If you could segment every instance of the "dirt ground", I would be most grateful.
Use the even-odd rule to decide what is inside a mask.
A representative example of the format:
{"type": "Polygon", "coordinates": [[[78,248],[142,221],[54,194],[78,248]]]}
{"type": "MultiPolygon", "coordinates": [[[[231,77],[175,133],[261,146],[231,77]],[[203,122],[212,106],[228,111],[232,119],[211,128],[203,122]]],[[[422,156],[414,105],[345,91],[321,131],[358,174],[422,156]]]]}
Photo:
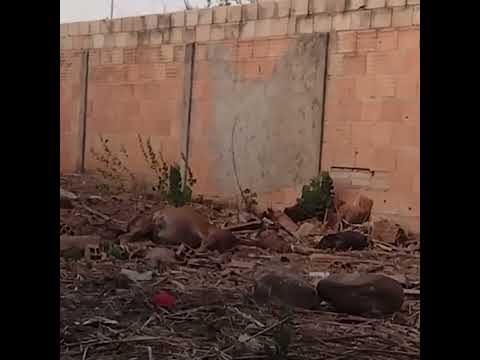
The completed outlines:
{"type": "MultiPolygon", "coordinates": [[[[140,254],[123,260],[110,256],[98,261],[60,259],[61,274],[60,345],[61,359],[198,359],[408,359],[419,358],[420,338],[420,246],[398,247],[374,243],[368,250],[344,252],[318,252],[310,255],[278,254],[250,246],[242,246],[230,256],[210,252],[191,256],[179,263],[153,268],[140,254]],[[258,306],[251,297],[252,281],[258,271],[274,267],[302,274],[313,283],[317,282],[319,273],[332,273],[357,271],[386,274],[402,282],[407,295],[401,312],[386,319],[365,318],[326,311],[291,310],[273,306],[258,306]],[[157,307],[151,300],[158,291],[168,291],[176,298],[175,306],[168,308],[157,307]],[[126,282],[119,275],[123,268],[141,272],[152,271],[150,279],[126,282]]],[[[61,187],[77,194],[84,205],[60,210],[61,224],[68,224],[75,235],[97,234],[106,240],[115,241],[122,223],[143,212],[147,213],[162,206],[153,199],[136,194],[108,195],[97,190],[95,178],[89,176],[62,176],[61,187]]],[[[240,220],[237,211],[210,204],[193,204],[197,209],[221,226],[237,224],[240,220]]],[[[242,239],[250,239],[255,236],[255,231],[244,231],[238,234],[242,239]]]]}

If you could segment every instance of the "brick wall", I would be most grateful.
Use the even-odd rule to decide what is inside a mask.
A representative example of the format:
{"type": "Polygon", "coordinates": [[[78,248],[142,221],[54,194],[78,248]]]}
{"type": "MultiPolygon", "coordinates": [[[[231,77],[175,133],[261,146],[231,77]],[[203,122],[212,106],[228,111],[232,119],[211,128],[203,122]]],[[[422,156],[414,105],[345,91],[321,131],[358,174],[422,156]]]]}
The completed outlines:
{"type": "Polygon", "coordinates": [[[415,228],[419,228],[420,204],[419,198],[420,154],[420,126],[419,29],[415,27],[408,26],[396,28],[387,28],[339,32],[330,45],[329,52],[325,129],[322,161],[323,167],[333,169],[332,174],[345,198],[351,196],[360,189],[374,200],[374,212],[380,215],[388,215],[415,228]]]}
{"type": "MultiPolygon", "coordinates": [[[[152,135],[157,144],[161,143],[172,159],[176,158],[185,140],[184,118],[186,61],[180,60],[184,44],[191,43],[231,42],[237,50],[235,63],[239,74],[255,77],[269,77],[275,64],[266,55],[278,40],[302,34],[330,33],[321,168],[331,170],[340,196],[347,198],[360,191],[366,193],[375,200],[374,213],[394,218],[417,229],[419,225],[419,49],[420,0],[283,0],[276,2],[196,10],[167,14],[66,24],[60,24],[60,43],[63,59],[78,57],[81,51],[89,50],[90,56],[87,108],[86,155],[87,170],[93,166],[88,154],[88,146],[95,146],[99,132],[112,137],[116,144],[123,144],[132,149],[137,146],[134,140],[137,132],[152,135]],[[241,57],[248,52],[250,61],[241,57]]],[[[198,44],[194,78],[190,144],[197,149],[191,157],[205,160],[199,171],[199,187],[213,194],[217,189],[208,178],[214,157],[207,136],[212,115],[212,105],[215,101],[209,88],[209,61],[207,47],[198,44]]],[[[63,170],[74,169],[80,148],[78,143],[79,115],[77,65],[69,65],[71,75],[61,77],[61,153],[63,170]]],[[[270,200],[278,197],[281,204],[294,201],[297,189],[273,189],[268,196],[270,200]]],[[[139,171],[145,168],[137,153],[131,160],[132,166],[139,171]]],[[[62,75],[67,73],[67,60],[62,60],[62,75]]]]}
{"type": "Polygon", "coordinates": [[[86,169],[92,169],[96,166],[89,149],[99,147],[99,135],[109,138],[112,149],[117,150],[123,145],[127,151],[129,168],[138,173],[147,173],[146,164],[141,152],[137,135],[141,135],[143,139],[150,136],[153,147],[160,148],[167,161],[178,160],[180,152],[180,120],[183,114],[185,45],[163,45],[152,47],[102,49],[92,49],[89,53],[89,72],[86,127],[86,169]]]}

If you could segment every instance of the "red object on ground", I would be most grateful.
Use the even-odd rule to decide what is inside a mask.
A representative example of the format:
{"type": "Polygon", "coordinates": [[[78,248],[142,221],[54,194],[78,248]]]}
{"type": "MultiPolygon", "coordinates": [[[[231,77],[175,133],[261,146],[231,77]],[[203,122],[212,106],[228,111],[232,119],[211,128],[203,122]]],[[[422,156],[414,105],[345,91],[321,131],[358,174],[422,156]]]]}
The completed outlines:
{"type": "Polygon", "coordinates": [[[175,297],[170,294],[169,293],[164,291],[160,291],[154,295],[153,302],[158,306],[166,307],[170,307],[174,306],[176,301],[175,297]]]}

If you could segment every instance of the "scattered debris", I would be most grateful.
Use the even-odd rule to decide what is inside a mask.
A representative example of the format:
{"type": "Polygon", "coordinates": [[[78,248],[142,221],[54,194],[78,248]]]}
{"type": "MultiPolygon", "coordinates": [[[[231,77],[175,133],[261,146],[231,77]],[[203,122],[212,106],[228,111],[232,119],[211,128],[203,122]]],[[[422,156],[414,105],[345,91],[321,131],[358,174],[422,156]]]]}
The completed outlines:
{"type": "Polygon", "coordinates": [[[68,235],[72,236],[76,234],[75,233],[71,226],[67,224],[60,221],[60,236],[64,235],[68,235]]]}
{"type": "Polygon", "coordinates": [[[101,250],[99,245],[93,244],[88,244],[85,249],[85,258],[91,261],[98,261],[102,260],[106,258],[106,254],[102,251],[101,250]]]}
{"type": "Polygon", "coordinates": [[[230,232],[249,230],[256,230],[260,228],[262,226],[263,222],[259,220],[254,220],[248,222],[235,225],[233,225],[223,228],[225,230],[232,231],[230,232]]]}
{"type": "Polygon", "coordinates": [[[102,201],[103,201],[103,200],[102,196],[94,195],[89,195],[87,198],[88,202],[93,203],[91,204],[96,204],[102,201]]]}
{"type": "Polygon", "coordinates": [[[132,281],[136,282],[143,281],[147,281],[152,279],[152,271],[147,271],[143,273],[140,273],[136,271],[127,269],[122,269],[120,273],[121,274],[125,276],[132,281]]]}
{"type": "Polygon", "coordinates": [[[305,223],[303,223],[295,233],[296,234],[294,234],[296,238],[304,238],[310,235],[315,228],[315,225],[311,223],[307,222],[305,223]]]}
{"type": "Polygon", "coordinates": [[[405,243],[408,239],[408,238],[404,230],[397,224],[395,224],[385,219],[381,219],[373,222],[372,239],[385,242],[391,244],[395,244],[400,245],[405,243]]]}
{"type": "Polygon", "coordinates": [[[104,317],[98,316],[96,316],[87,320],[82,323],[83,326],[92,325],[96,325],[100,324],[107,325],[118,325],[119,323],[118,321],[109,319],[104,317]]]}
{"type": "Polygon", "coordinates": [[[373,205],[373,201],[367,197],[362,195],[358,195],[351,204],[345,203],[339,207],[339,216],[349,224],[362,224],[367,221],[370,217],[371,212],[373,205]]]}
{"type": "MultiPolygon", "coordinates": [[[[197,212],[220,228],[240,227],[234,232],[242,244],[234,251],[220,255],[191,248],[184,243],[167,249],[178,252],[173,257],[179,262],[160,271],[151,267],[147,255],[153,246],[151,234],[127,243],[118,241],[127,231],[128,220],[138,216],[147,218],[166,205],[155,198],[131,193],[123,193],[113,196],[96,187],[89,175],[62,177],[62,187],[67,188],[102,216],[83,208],[80,201],[76,202],[74,209],[60,209],[61,223],[79,235],[94,234],[101,238],[99,250],[100,260],[91,262],[83,257],[87,246],[79,248],[78,262],[62,256],[60,261],[60,358],[65,359],[98,358],[125,360],[150,356],[155,358],[167,356],[173,360],[219,358],[278,358],[288,353],[288,357],[303,356],[307,359],[324,355],[329,358],[410,359],[419,357],[420,313],[419,240],[410,239],[405,245],[399,246],[380,241],[373,241],[374,246],[360,251],[326,253],[322,250],[312,248],[312,238],[322,234],[322,223],[336,212],[332,209],[308,222],[317,226],[307,238],[293,238],[278,222],[263,218],[260,224],[248,217],[238,216],[238,211],[221,205],[190,204],[197,212]],[[251,289],[255,279],[261,279],[255,273],[269,273],[275,268],[314,285],[330,273],[343,274],[358,271],[383,274],[402,282],[402,275],[407,279],[404,303],[400,311],[387,318],[375,319],[335,312],[310,310],[289,305],[270,296],[267,303],[280,306],[258,306],[252,298],[251,289]],[[142,274],[154,269],[150,280],[133,281],[120,272],[122,268],[142,274]],[[105,201],[88,201],[88,195],[101,195],[105,201]],[[292,330],[287,338],[280,337],[282,327],[292,330]],[[268,238],[275,246],[262,246],[262,238],[268,238]],[[295,325],[283,321],[290,312],[295,325]],[[114,227],[113,236],[105,235],[114,227]],[[276,247],[284,249],[275,255],[276,247]],[[116,248],[121,256],[113,256],[116,248]],[[95,319],[99,314],[107,320],[95,319]],[[88,327],[81,325],[90,319],[88,327]]],[[[346,223],[348,230],[369,233],[369,223],[351,226],[346,223]]]]}
{"type": "Polygon", "coordinates": [[[147,253],[145,257],[150,264],[150,265],[154,267],[158,267],[159,265],[163,265],[174,264],[178,262],[176,259],[175,252],[171,249],[160,247],[151,248],[147,253]]]}
{"type": "Polygon", "coordinates": [[[244,269],[252,269],[255,267],[255,263],[251,262],[242,261],[234,259],[232,259],[228,265],[231,267],[234,267],[244,269]]]}
{"type": "Polygon", "coordinates": [[[364,249],[368,247],[368,238],[363,234],[359,232],[353,231],[346,231],[337,233],[325,235],[320,241],[317,248],[324,249],[334,249],[339,251],[354,250],[360,250],[364,249]]]}
{"type": "Polygon", "coordinates": [[[287,253],[291,251],[291,247],[289,243],[283,238],[277,232],[273,230],[265,230],[258,235],[256,245],[261,248],[264,249],[279,253],[287,253]]]}
{"type": "Polygon", "coordinates": [[[247,351],[251,352],[256,353],[264,349],[264,344],[263,344],[257,339],[250,336],[246,334],[242,334],[238,337],[238,341],[247,348],[247,351]]]}
{"type": "Polygon", "coordinates": [[[60,199],[77,200],[78,198],[78,196],[72,192],[66,190],[60,187],[60,199]]]}
{"type": "Polygon", "coordinates": [[[391,278],[381,275],[352,273],[354,274],[338,274],[332,275],[325,279],[319,281],[316,288],[319,299],[327,302],[333,306],[336,311],[343,312],[354,315],[375,315],[377,316],[391,314],[400,310],[404,300],[404,294],[403,287],[396,281],[391,278]]]}
{"type": "Polygon", "coordinates": [[[135,216],[128,222],[127,229],[128,232],[120,237],[120,242],[131,242],[149,240],[153,239],[153,233],[154,229],[152,217],[153,216],[141,214],[135,216]]]}
{"type": "Polygon", "coordinates": [[[330,276],[330,273],[328,272],[311,272],[307,275],[309,275],[309,277],[320,279],[324,279],[330,276]]]}
{"type": "Polygon", "coordinates": [[[79,198],[73,193],[68,191],[61,188],[60,189],[60,208],[63,209],[72,209],[74,206],[73,202],[77,200],[79,198]]]}
{"type": "Polygon", "coordinates": [[[280,211],[274,211],[270,210],[268,215],[270,219],[278,223],[284,229],[289,233],[292,235],[298,230],[299,226],[287,215],[284,212],[280,211]]]}
{"type": "Polygon", "coordinates": [[[312,309],[317,305],[317,296],[314,288],[300,277],[291,274],[269,273],[259,278],[255,283],[254,292],[253,296],[259,303],[274,302],[272,303],[279,302],[291,306],[312,309]]]}

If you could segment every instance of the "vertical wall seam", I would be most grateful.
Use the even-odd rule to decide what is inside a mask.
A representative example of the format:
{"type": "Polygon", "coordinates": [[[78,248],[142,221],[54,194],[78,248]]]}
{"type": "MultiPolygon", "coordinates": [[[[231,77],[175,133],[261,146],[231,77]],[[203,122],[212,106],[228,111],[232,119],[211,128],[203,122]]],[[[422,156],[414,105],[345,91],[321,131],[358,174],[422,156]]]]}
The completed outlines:
{"type": "Polygon", "coordinates": [[[77,170],[81,173],[85,172],[86,130],[87,106],[88,84],[89,62],[89,50],[85,50],[82,54],[81,69],[80,97],[79,116],[79,152],[77,166],[77,170]]]}
{"type": "Polygon", "coordinates": [[[322,111],[321,120],[320,118],[321,124],[320,144],[319,155],[319,163],[318,165],[319,175],[322,171],[322,158],[323,152],[324,130],[325,117],[326,107],[327,89],[328,73],[329,48],[330,33],[326,33],[325,57],[324,75],[323,88],[322,111]]]}
{"type": "Polygon", "coordinates": [[[186,45],[185,53],[186,55],[186,60],[190,62],[187,66],[187,70],[185,74],[185,103],[184,128],[182,150],[185,162],[183,165],[183,184],[185,187],[187,176],[187,169],[189,161],[190,145],[190,130],[191,124],[192,104],[194,73],[195,55],[196,43],[194,42],[186,45]]]}

